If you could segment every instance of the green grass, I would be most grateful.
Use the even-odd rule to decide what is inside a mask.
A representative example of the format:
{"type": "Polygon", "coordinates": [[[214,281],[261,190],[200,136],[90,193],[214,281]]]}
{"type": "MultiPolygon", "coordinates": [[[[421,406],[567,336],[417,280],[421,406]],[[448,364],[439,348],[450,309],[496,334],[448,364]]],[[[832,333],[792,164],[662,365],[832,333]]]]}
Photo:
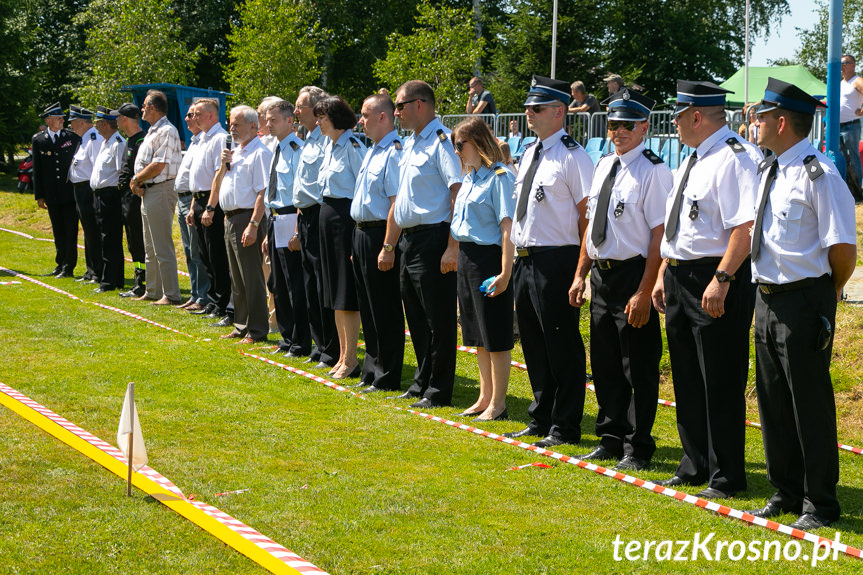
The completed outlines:
{"type": "MultiPolygon", "coordinates": [[[[807,562],[614,561],[613,540],[682,540],[714,533],[714,540],[790,541],[784,536],[730,519],[586,471],[392,409],[405,404],[374,395],[363,401],[237,353],[237,347],[220,341],[199,341],[225,333],[186,313],[121,300],[114,294],[93,295],[91,286],[50,278],[44,281],[86,299],[121,307],[196,336],[193,340],[60,295],[29,283],[0,287],[0,380],[112,444],[127,381],[133,381],[151,466],[198,499],[211,503],[333,574],[362,573],[667,573],[812,571],[807,562]],[[553,469],[506,470],[535,460],[550,463],[553,469]],[[247,493],[217,499],[215,492],[246,488],[247,493]]],[[[0,573],[263,573],[257,565],[137,490],[130,500],[120,479],[6,409],[0,411],[0,573]]],[[[859,339],[843,339],[837,335],[836,379],[840,441],[863,446],[859,339]]],[[[836,527],[845,543],[863,548],[863,457],[841,452],[840,500],[844,515],[836,527]]],[[[32,276],[53,268],[53,246],[0,232],[0,264],[32,276]]],[[[672,408],[659,407],[654,433],[659,445],[652,468],[640,475],[648,480],[671,476],[681,455],[672,408]]],[[[0,191],[0,225],[49,238],[46,212],[36,210],[32,198],[0,191]]],[[[739,510],[760,506],[773,491],[766,478],[759,431],[747,430],[748,491],[730,503],[739,510]]],[[[485,426],[496,433],[518,429],[526,423],[531,390],[525,373],[513,369],[508,403],[513,420],[485,426]]],[[[459,353],[454,407],[434,411],[449,417],[471,404],[477,393],[476,358],[459,353]]],[[[593,432],[596,402],[588,392],[581,446],[564,446],[558,450],[573,456],[598,444],[593,432]]],[[[863,329],[863,311],[842,304],[839,317],[840,333],[863,329]]],[[[858,560],[843,558],[819,564],[824,573],[842,573],[861,568],[858,560]]],[[[665,355],[662,397],[673,399],[665,355]]],[[[408,345],[403,385],[410,379],[415,360],[408,345]]],[[[753,394],[749,399],[748,418],[758,420],[753,394]]],[[[818,534],[833,538],[835,529],[829,527],[818,534]]]]}

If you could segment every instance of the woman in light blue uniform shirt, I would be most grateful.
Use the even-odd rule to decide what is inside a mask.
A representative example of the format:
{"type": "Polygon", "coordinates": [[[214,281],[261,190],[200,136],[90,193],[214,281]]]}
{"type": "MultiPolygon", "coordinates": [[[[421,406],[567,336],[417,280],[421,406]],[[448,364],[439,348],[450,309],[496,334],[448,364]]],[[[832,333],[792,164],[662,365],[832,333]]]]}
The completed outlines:
{"type": "Polygon", "coordinates": [[[329,374],[335,379],[344,379],[350,377],[359,377],[361,369],[357,356],[357,346],[360,324],[359,307],[351,262],[352,238],[354,223],[350,216],[350,210],[356,179],[361,167],[366,148],[353,134],[351,129],[357,124],[356,115],[345,100],[337,96],[329,96],[316,103],[313,110],[322,134],[328,139],[318,177],[318,182],[323,198],[320,214],[321,263],[323,271],[322,301],[324,306],[335,310],[335,320],[340,346],[340,358],[329,374]]]}
{"type": "Polygon", "coordinates": [[[514,248],[510,238],[512,219],[515,212],[514,175],[505,167],[500,147],[486,124],[480,118],[470,118],[457,125],[452,133],[452,138],[465,175],[455,202],[451,227],[451,235],[459,241],[457,284],[463,344],[476,347],[480,376],[480,395],[474,404],[459,415],[476,417],[475,421],[504,420],[508,415],[505,403],[513,344],[513,294],[509,284],[512,272],[514,248]],[[479,288],[488,278],[494,278],[482,293],[479,288]]]}

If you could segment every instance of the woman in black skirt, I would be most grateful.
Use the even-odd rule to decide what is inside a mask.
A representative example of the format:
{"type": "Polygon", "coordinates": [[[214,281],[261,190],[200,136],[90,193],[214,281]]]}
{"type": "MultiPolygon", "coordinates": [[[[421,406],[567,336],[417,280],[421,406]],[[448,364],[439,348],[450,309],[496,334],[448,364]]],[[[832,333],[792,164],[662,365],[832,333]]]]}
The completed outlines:
{"type": "Polygon", "coordinates": [[[335,380],[360,376],[361,368],[357,356],[357,346],[360,324],[359,307],[350,258],[352,251],[352,238],[354,223],[350,216],[350,208],[356,180],[367,148],[351,132],[357,122],[356,115],[345,100],[336,96],[329,96],[315,104],[314,111],[322,134],[328,138],[318,178],[323,200],[320,215],[321,263],[323,270],[322,302],[325,307],[335,310],[335,320],[340,346],[340,359],[329,373],[335,380]]]}
{"type": "Polygon", "coordinates": [[[457,125],[451,136],[465,174],[455,202],[451,230],[452,236],[459,241],[458,274],[458,297],[463,341],[465,345],[477,347],[480,376],[480,394],[478,400],[460,416],[477,416],[474,421],[504,420],[508,415],[505,403],[513,344],[513,295],[509,285],[512,270],[514,249],[510,237],[512,218],[515,212],[514,175],[505,167],[500,147],[485,122],[478,118],[470,118],[457,125]]]}

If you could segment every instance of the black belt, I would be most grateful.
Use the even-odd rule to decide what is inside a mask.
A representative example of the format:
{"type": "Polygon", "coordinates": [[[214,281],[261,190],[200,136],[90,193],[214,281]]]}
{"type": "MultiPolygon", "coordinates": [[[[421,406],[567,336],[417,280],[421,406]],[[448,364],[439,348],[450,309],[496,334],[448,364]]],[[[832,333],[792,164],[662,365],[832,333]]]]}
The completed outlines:
{"type": "Polygon", "coordinates": [[[773,284],[757,283],[758,287],[763,294],[775,294],[800,289],[813,285],[819,280],[825,277],[830,277],[826,274],[818,278],[808,278],[784,284],[773,284]]]}
{"type": "Polygon", "coordinates": [[[708,265],[710,264],[715,265],[721,262],[722,258],[720,257],[704,257],[691,260],[682,260],[671,258],[668,259],[669,265],[673,267],[681,267],[703,265],[708,265]]]}
{"type": "Polygon", "coordinates": [[[208,200],[209,198],[210,192],[208,189],[207,191],[193,192],[193,196],[195,200],[208,200]]]}
{"type": "Polygon", "coordinates": [[[594,264],[601,270],[608,270],[638,261],[644,261],[643,257],[639,255],[624,260],[602,259],[594,260],[594,264]]]}
{"type": "Polygon", "coordinates": [[[178,191],[178,197],[181,197],[186,196],[192,194],[192,192],[190,191],[178,191]]]}
{"type": "Polygon", "coordinates": [[[119,186],[114,186],[112,187],[108,187],[100,188],[93,190],[95,195],[96,194],[98,195],[104,192],[118,192],[119,190],[119,186]]]}
{"type": "Polygon", "coordinates": [[[433,224],[423,224],[403,229],[404,234],[408,235],[419,232],[433,229],[437,229],[445,226],[447,227],[451,226],[449,222],[441,222],[433,224]]]}
{"type": "Polygon", "coordinates": [[[356,222],[356,227],[361,230],[373,228],[384,228],[388,225],[386,220],[376,221],[356,222]]]}
{"type": "Polygon", "coordinates": [[[154,182],[141,184],[143,185],[141,186],[146,189],[154,186],[163,184],[174,180],[174,178],[170,178],[172,179],[167,179],[161,182],[157,183],[154,182]]]}
{"type": "Polygon", "coordinates": [[[230,217],[244,213],[249,212],[253,212],[253,208],[248,208],[248,209],[226,210],[224,210],[224,212],[225,216],[230,217]]]}
{"type": "Polygon", "coordinates": [[[843,126],[852,124],[859,123],[859,120],[851,120],[853,121],[844,122],[840,123],[840,126],[843,126]]]}
{"type": "Polygon", "coordinates": [[[270,208],[271,215],[284,215],[294,213],[296,213],[296,209],[292,206],[285,206],[287,207],[274,208],[270,208]]]}
{"type": "Polygon", "coordinates": [[[538,254],[543,252],[560,248],[561,246],[535,246],[533,247],[516,247],[516,253],[518,257],[526,257],[538,254]]]}

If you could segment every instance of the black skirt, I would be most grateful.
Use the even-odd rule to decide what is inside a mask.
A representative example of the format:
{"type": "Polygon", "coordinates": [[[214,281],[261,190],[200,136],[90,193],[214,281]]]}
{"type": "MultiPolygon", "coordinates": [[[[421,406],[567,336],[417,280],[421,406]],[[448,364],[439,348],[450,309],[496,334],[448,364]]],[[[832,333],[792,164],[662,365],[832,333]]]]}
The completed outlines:
{"type": "Polygon", "coordinates": [[[460,242],[458,261],[458,299],[463,343],[468,346],[482,347],[491,352],[511,350],[514,346],[513,333],[513,320],[514,300],[511,280],[505,292],[489,298],[479,291],[479,287],[487,278],[501,274],[502,246],[494,245],[481,245],[469,242],[460,242]]]}
{"type": "Polygon", "coordinates": [[[340,311],[359,311],[357,295],[352,266],[350,260],[352,249],[352,237],[355,224],[350,215],[351,200],[344,198],[330,198],[326,197],[320,211],[320,227],[321,261],[323,276],[321,291],[322,302],[325,307],[340,311]]]}

